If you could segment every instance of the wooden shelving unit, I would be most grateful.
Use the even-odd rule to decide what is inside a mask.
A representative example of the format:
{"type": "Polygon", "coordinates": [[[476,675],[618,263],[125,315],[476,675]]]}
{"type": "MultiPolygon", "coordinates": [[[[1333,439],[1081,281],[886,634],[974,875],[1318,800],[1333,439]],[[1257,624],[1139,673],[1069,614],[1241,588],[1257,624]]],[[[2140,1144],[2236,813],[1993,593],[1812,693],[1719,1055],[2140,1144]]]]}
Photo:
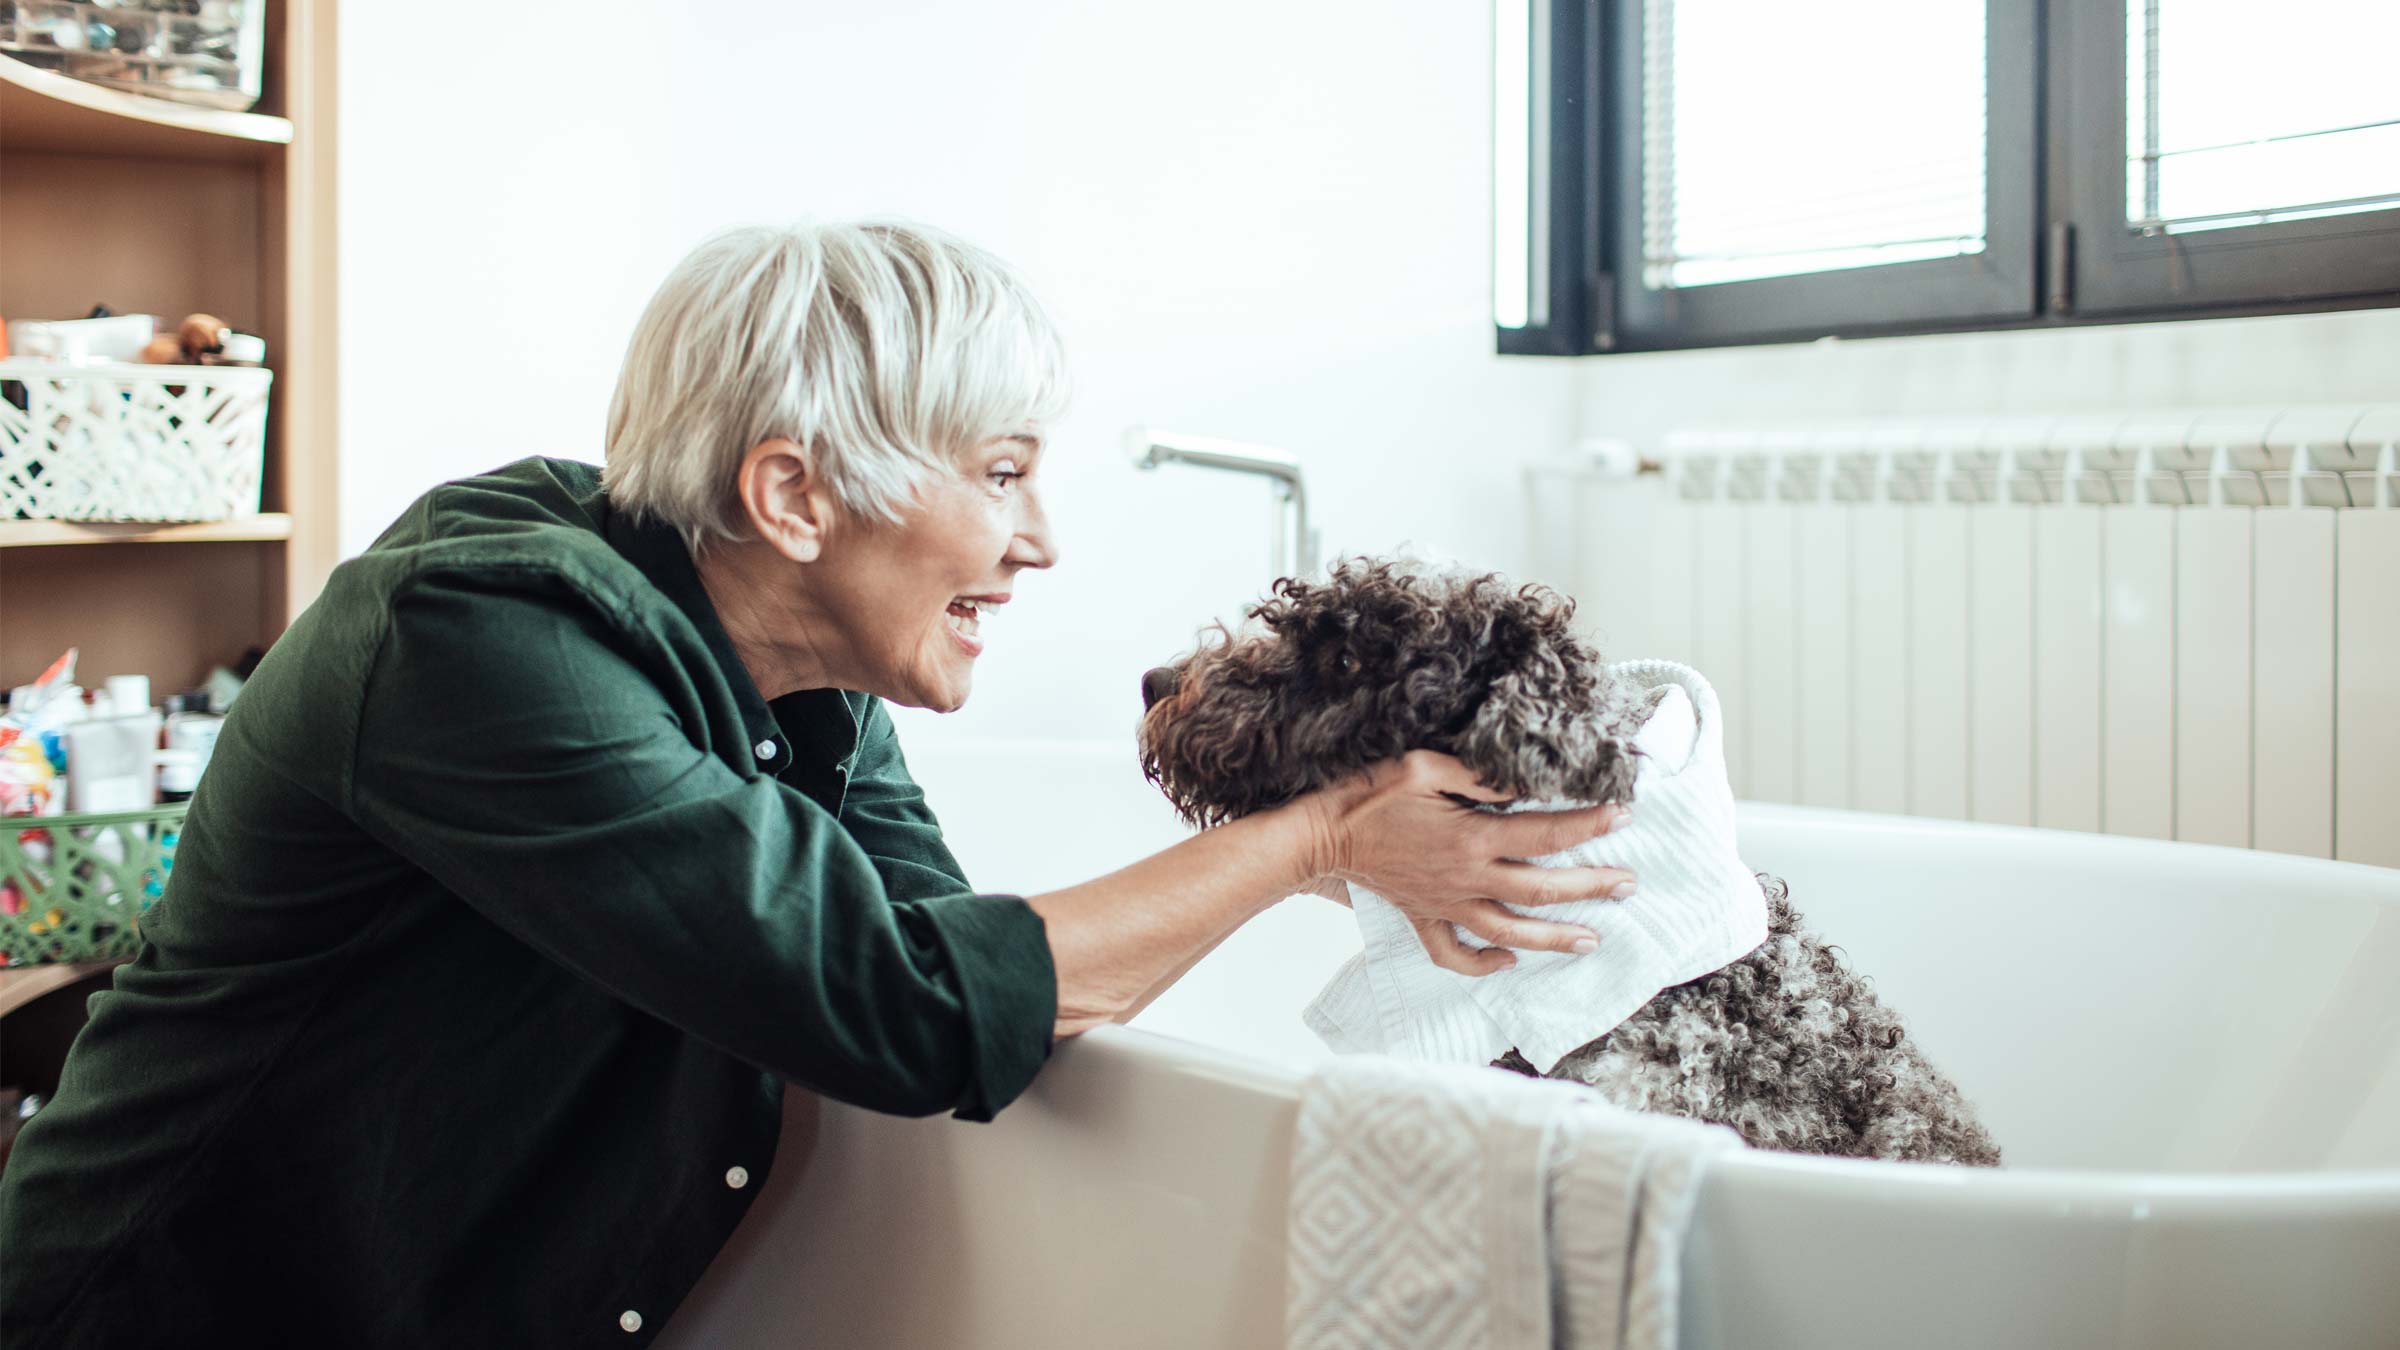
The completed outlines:
{"type": "Polygon", "coordinates": [[[254,112],[227,113],[89,85],[0,56],[0,317],[73,318],[101,302],[120,312],[212,313],[265,338],[275,376],[261,514],[202,524],[84,524],[0,520],[0,689],[29,680],[70,644],[82,650],[79,675],[88,684],[110,674],[145,673],[160,694],[191,686],[212,667],[269,644],[318,591],[336,559],[335,441],[334,0],[277,0],[268,15],[266,98],[254,112]]]}
{"type": "Polygon", "coordinates": [[[286,513],[266,513],[221,521],[178,523],[136,523],[0,520],[0,549],[8,548],[120,543],[258,542],[289,540],[293,531],[293,518],[286,513]]]}
{"type": "Polygon", "coordinates": [[[263,162],[282,153],[293,140],[293,124],[286,118],[256,113],[234,113],[189,106],[90,84],[0,56],[0,151],[14,146],[39,152],[127,157],[263,162]]]}
{"type": "MultiPolygon", "coordinates": [[[[0,317],[75,318],[101,302],[120,312],[212,313],[267,340],[273,383],[261,513],[221,522],[132,524],[0,520],[0,689],[28,681],[70,644],[81,649],[79,677],[90,685],[111,674],[147,674],[158,694],[176,691],[276,638],[319,589],[336,559],[335,436],[334,0],[276,0],[268,17],[266,99],[255,112],[225,113],[89,85],[0,56],[0,317]]],[[[114,962],[0,969],[0,1037],[11,1085],[48,1092],[83,1012],[76,991],[114,962]]]]}
{"type": "Polygon", "coordinates": [[[0,969],[0,1017],[49,993],[72,986],[90,976],[109,970],[119,963],[115,961],[94,961],[0,969]]]}

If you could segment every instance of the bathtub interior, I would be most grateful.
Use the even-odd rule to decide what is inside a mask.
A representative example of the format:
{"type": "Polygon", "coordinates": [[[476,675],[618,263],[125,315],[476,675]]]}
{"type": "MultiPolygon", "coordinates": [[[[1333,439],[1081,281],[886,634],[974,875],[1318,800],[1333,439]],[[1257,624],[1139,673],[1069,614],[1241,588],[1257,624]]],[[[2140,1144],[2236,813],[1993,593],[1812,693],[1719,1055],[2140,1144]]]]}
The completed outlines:
{"type": "MultiPolygon", "coordinates": [[[[1746,860],[1789,881],[1794,902],[1908,1018],[1912,1033],[1977,1105],[2015,1167],[2194,1173],[2400,1168],[2400,946],[2400,872],[2190,845],[1770,806],[1744,806],[1741,827],[1746,860]]],[[[1096,877],[1175,842],[1187,833],[1140,773],[1129,742],[912,745],[908,758],[967,874],[981,889],[1030,893],[1096,877]]],[[[1138,1027],[1302,1069],[1328,1054],[1299,1021],[1300,1010],[1359,943],[1348,911],[1307,896],[1289,899],[1236,934],[1134,1022],[1138,1027]]]]}

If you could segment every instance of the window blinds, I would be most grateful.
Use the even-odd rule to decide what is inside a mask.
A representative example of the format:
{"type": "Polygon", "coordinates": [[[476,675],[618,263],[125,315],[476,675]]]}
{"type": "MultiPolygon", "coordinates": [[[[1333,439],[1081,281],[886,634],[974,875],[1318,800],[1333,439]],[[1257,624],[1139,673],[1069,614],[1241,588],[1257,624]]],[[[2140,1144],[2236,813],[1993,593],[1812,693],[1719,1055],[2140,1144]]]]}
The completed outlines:
{"type": "Polygon", "coordinates": [[[2149,233],[2198,230],[2400,207],[2400,83],[2391,76],[2393,53],[2400,50],[2400,5],[2343,0],[2281,0],[2266,10],[2244,0],[2127,0],[2127,224],[2149,233]]]}
{"type": "Polygon", "coordinates": [[[1984,0],[1832,0],[1805,6],[1782,0],[1648,0],[1644,16],[1644,281],[1653,288],[1686,287],[1978,253],[1985,245],[1987,116],[1984,0]]]}

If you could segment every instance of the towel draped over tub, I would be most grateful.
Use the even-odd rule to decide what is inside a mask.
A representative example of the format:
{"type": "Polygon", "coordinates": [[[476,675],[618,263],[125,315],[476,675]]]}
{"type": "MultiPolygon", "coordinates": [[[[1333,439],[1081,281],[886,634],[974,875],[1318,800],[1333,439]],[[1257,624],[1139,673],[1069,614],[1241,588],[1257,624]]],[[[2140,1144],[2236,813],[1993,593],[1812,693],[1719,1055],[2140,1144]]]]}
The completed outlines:
{"type": "Polygon", "coordinates": [[[1379,1056],[1352,1056],[1319,1068],[1304,1087],[1294,1156],[1288,1233],[1287,1344],[1293,1350],[1432,1350],[1436,1347],[1487,1347],[1491,1350],[1667,1350],[1675,1344],[1681,1250],[1708,1162],[1742,1143],[1730,1129],[1616,1108],[1582,1085],[1533,1079],[1494,1069],[1417,1064],[1379,1056]]]}

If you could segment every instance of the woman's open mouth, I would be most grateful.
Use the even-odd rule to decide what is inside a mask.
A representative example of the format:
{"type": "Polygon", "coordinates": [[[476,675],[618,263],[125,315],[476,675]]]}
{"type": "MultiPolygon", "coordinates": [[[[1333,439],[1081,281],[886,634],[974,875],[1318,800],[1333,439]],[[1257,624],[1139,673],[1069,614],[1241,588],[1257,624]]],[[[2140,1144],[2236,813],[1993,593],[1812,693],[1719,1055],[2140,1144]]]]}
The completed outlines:
{"type": "Polygon", "coordinates": [[[954,639],[972,656],[981,653],[985,645],[977,638],[982,602],[961,597],[952,601],[946,609],[947,626],[954,639]]]}

